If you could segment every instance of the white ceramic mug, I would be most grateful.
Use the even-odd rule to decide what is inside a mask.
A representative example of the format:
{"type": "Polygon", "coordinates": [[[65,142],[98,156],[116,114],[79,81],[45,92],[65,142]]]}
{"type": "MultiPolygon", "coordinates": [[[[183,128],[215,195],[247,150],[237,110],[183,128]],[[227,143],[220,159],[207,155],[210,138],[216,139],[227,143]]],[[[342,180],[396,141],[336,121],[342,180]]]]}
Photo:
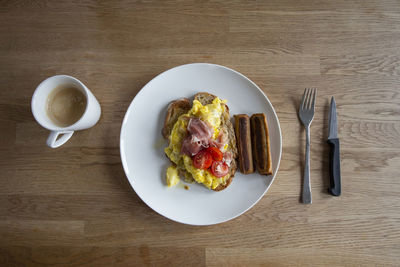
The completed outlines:
{"type": "Polygon", "coordinates": [[[86,86],[82,82],[75,78],[67,75],[56,75],[48,78],[42,82],[40,84],[36,89],[32,97],[31,106],[32,112],[37,122],[45,128],[51,131],[51,132],[47,140],[47,145],[53,148],[57,148],[65,143],[70,139],[74,132],[74,131],[86,129],[91,127],[97,123],[100,117],[101,112],[101,108],[96,98],[86,86]],[[78,89],[86,96],[86,108],[83,114],[79,120],[73,124],[65,127],[61,127],[55,124],[49,117],[46,110],[47,108],[47,100],[50,93],[56,88],[61,86],[66,87],[70,86],[78,89]],[[57,137],[63,135],[59,138],[57,137]]]}

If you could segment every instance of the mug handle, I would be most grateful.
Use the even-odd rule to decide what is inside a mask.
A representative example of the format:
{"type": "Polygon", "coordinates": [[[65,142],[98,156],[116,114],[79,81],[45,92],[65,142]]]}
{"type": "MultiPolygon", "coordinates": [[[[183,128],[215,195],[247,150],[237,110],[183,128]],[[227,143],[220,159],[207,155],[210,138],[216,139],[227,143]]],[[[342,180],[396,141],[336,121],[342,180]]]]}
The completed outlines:
{"type": "Polygon", "coordinates": [[[47,145],[52,148],[56,148],[62,145],[68,141],[72,136],[74,132],[75,131],[51,131],[51,132],[48,137],[47,141],[47,145]],[[60,134],[63,134],[58,140],[57,139],[60,134]]]}

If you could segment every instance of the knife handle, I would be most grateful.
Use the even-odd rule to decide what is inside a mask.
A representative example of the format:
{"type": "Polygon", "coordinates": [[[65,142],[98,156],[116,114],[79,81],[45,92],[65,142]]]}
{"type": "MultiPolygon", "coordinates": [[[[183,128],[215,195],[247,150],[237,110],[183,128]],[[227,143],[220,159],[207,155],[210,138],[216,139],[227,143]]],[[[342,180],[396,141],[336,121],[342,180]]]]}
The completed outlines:
{"type": "Polygon", "coordinates": [[[328,139],[328,143],[329,143],[331,148],[330,159],[330,186],[329,191],[332,195],[336,196],[340,196],[341,192],[341,181],[340,160],[340,154],[339,141],[338,137],[333,139],[328,139]]]}

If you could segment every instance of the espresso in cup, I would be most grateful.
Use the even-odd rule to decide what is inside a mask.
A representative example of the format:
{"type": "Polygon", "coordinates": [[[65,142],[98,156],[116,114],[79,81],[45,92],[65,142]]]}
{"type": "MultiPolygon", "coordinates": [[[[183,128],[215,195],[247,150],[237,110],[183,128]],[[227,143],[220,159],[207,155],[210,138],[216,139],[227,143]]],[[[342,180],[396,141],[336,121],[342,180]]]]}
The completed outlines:
{"type": "Polygon", "coordinates": [[[46,107],[46,111],[48,116],[54,124],[58,126],[63,127],[69,126],[77,122],[82,116],[85,111],[87,103],[86,97],[82,91],[77,88],[71,86],[65,87],[66,86],[61,86],[54,89],[49,95],[47,99],[46,107]]]}

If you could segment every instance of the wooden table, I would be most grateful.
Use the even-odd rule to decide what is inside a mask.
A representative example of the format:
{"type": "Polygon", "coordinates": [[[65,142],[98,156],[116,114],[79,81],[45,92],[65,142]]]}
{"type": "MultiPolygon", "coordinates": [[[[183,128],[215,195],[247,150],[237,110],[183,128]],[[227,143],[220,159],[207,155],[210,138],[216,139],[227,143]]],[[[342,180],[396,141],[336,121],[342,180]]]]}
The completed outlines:
{"type": "Polygon", "coordinates": [[[281,1],[194,1],[153,2],[53,1],[0,1],[0,131],[0,265],[86,265],[99,266],[122,265],[216,265],[351,265],[400,264],[400,1],[307,1],[287,0],[281,1]],[[119,153],[120,126],[125,112],[133,97],[154,76],[171,67],[192,62],[207,62],[225,65],[246,75],[261,87],[274,105],[281,123],[283,138],[283,154],[279,171],[269,191],[256,206],[242,216],[220,225],[197,227],[175,223],[157,214],[144,204],[130,187],[122,168],[119,153]],[[30,100],[35,87],[44,79],[55,74],[68,74],[78,78],[91,88],[102,106],[102,116],[99,123],[91,129],[76,133],[68,143],[59,149],[49,149],[45,144],[48,132],[36,123],[31,113],[30,100]],[[299,202],[301,187],[305,134],[297,116],[298,106],[304,87],[318,86],[317,110],[311,129],[311,157],[313,205],[304,205],[299,202]],[[331,96],[335,96],[338,105],[339,133],[341,142],[343,195],[338,198],[327,195],[328,177],[327,115],[331,96]]]}

